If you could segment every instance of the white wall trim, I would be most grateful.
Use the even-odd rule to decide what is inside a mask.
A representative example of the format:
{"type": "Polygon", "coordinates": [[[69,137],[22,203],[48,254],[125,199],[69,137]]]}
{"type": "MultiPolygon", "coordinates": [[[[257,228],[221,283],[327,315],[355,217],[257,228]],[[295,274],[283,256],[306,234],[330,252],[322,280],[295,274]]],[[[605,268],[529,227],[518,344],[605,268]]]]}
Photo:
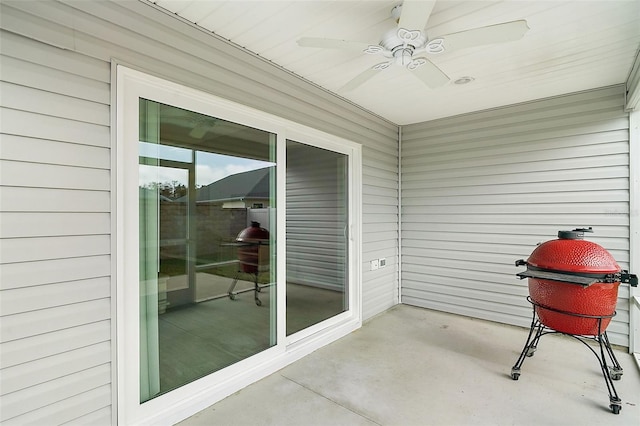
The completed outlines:
{"type": "Polygon", "coordinates": [[[637,109],[640,104],[640,49],[636,55],[635,60],[628,78],[626,82],[626,102],[625,106],[626,110],[630,110],[637,109]]]}
{"type": "Polygon", "coordinates": [[[396,303],[402,303],[402,126],[398,126],[398,213],[398,251],[397,278],[398,280],[397,297],[396,303]]]}
{"type": "MultiPolygon", "coordinates": [[[[630,133],[629,138],[629,167],[630,173],[629,192],[630,204],[629,208],[630,234],[630,272],[640,276],[640,107],[629,113],[629,129],[630,133]]],[[[636,302],[640,297],[640,289],[637,287],[630,287],[630,340],[629,349],[630,353],[640,353],[640,308],[636,302]]]]}
{"type": "MultiPolygon", "coordinates": [[[[118,136],[116,130],[118,127],[117,108],[110,108],[110,117],[111,161],[111,165],[110,170],[115,171],[111,173],[111,237],[111,310],[111,360],[117,360],[118,354],[118,305],[117,300],[118,246],[116,237],[118,230],[118,216],[117,212],[118,206],[117,192],[118,180],[117,174],[118,152],[118,136]]],[[[117,363],[113,361],[111,371],[111,391],[112,410],[111,423],[114,426],[118,424],[118,389],[116,385],[118,382],[118,372],[117,363]]],[[[117,61],[111,61],[111,97],[110,105],[117,105],[117,61]]]]}

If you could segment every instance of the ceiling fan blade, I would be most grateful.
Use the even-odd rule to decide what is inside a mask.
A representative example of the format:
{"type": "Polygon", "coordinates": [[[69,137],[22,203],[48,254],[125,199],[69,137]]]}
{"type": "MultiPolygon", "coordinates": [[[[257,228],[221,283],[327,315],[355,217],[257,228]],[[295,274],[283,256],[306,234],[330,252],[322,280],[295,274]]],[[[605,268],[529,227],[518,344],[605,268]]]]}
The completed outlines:
{"type": "Polygon", "coordinates": [[[202,139],[210,129],[205,126],[201,125],[199,125],[195,127],[189,132],[189,136],[196,139],[202,139]]]}
{"type": "Polygon", "coordinates": [[[304,37],[297,40],[297,44],[302,47],[309,47],[324,48],[335,49],[354,50],[362,52],[369,48],[370,44],[359,42],[343,40],[334,39],[318,38],[304,37]]]}
{"type": "Polygon", "coordinates": [[[426,58],[420,57],[422,58],[415,58],[415,61],[419,61],[423,63],[415,68],[409,68],[409,71],[430,88],[434,89],[442,86],[450,81],[449,77],[438,67],[426,58]]]}
{"type": "Polygon", "coordinates": [[[518,40],[522,38],[529,29],[526,20],[520,20],[473,29],[438,37],[444,40],[443,43],[445,52],[451,52],[461,49],[494,43],[508,42],[518,40]]]}
{"type": "Polygon", "coordinates": [[[381,71],[389,67],[392,62],[388,62],[375,65],[372,67],[359,74],[339,89],[337,90],[340,92],[345,92],[353,90],[363,84],[374,76],[381,71]]]}
{"type": "Polygon", "coordinates": [[[399,28],[403,28],[407,30],[416,30],[423,31],[431,14],[433,8],[435,4],[435,1],[416,0],[405,0],[402,4],[401,13],[398,25],[399,28]]]}

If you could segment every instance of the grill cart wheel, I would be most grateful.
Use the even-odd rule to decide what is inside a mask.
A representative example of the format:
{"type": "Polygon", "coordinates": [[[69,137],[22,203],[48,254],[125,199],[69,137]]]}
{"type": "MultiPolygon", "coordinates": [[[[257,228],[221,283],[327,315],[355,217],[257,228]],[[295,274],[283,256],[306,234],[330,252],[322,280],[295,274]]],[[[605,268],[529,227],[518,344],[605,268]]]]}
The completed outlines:
{"type": "Polygon", "coordinates": [[[610,407],[611,411],[615,414],[619,414],[622,408],[621,404],[621,400],[618,398],[611,398],[611,403],[610,407]]]}
{"type": "Polygon", "coordinates": [[[511,378],[514,380],[518,380],[520,375],[519,369],[513,368],[511,374],[511,378]]]}
{"type": "Polygon", "coordinates": [[[610,365],[609,370],[609,372],[611,376],[612,380],[620,380],[622,377],[623,373],[623,369],[621,368],[611,367],[610,365]]]}

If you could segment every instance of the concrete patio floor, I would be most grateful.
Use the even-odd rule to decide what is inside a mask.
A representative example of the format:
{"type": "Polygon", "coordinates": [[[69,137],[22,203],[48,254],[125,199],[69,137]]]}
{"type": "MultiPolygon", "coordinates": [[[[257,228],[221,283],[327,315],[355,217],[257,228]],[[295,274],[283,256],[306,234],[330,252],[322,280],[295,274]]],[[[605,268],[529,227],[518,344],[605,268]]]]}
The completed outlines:
{"type": "Polygon", "coordinates": [[[182,426],[207,425],[474,425],[640,425],[640,374],[632,356],[619,348],[613,348],[624,371],[622,379],[614,383],[622,402],[622,410],[617,416],[610,411],[608,393],[597,359],[584,345],[570,337],[558,335],[543,336],[533,357],[525,359],[519,380],[511,380],[510,373],[527,338],[527,329],[403,305],[398,305],[364,324],[361,329],[321,349],[181,422],[182,426]]]}

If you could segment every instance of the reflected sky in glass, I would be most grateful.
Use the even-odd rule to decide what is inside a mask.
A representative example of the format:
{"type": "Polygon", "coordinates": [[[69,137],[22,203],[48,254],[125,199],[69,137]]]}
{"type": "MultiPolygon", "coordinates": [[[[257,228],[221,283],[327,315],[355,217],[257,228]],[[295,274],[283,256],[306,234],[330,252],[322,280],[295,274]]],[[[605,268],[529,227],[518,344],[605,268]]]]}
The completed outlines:
{"type": "MultiPolygon", "coordinates": [[[[218,154],[200,151],[196,151],[196,186],[204,186],[217,181],[231,175],[275,165],[275,163],[218,154]]],[[[188,163],[192,162],[192,150],[184,148],[144,142],[140,141],[139,156],[188,163]]],[[[145,186],[153,182],[167,183],[178,182],[187,185],[184,174],[180,170],[167,167],[159,168],[140,168],[139,186],[145,186]]]]}

